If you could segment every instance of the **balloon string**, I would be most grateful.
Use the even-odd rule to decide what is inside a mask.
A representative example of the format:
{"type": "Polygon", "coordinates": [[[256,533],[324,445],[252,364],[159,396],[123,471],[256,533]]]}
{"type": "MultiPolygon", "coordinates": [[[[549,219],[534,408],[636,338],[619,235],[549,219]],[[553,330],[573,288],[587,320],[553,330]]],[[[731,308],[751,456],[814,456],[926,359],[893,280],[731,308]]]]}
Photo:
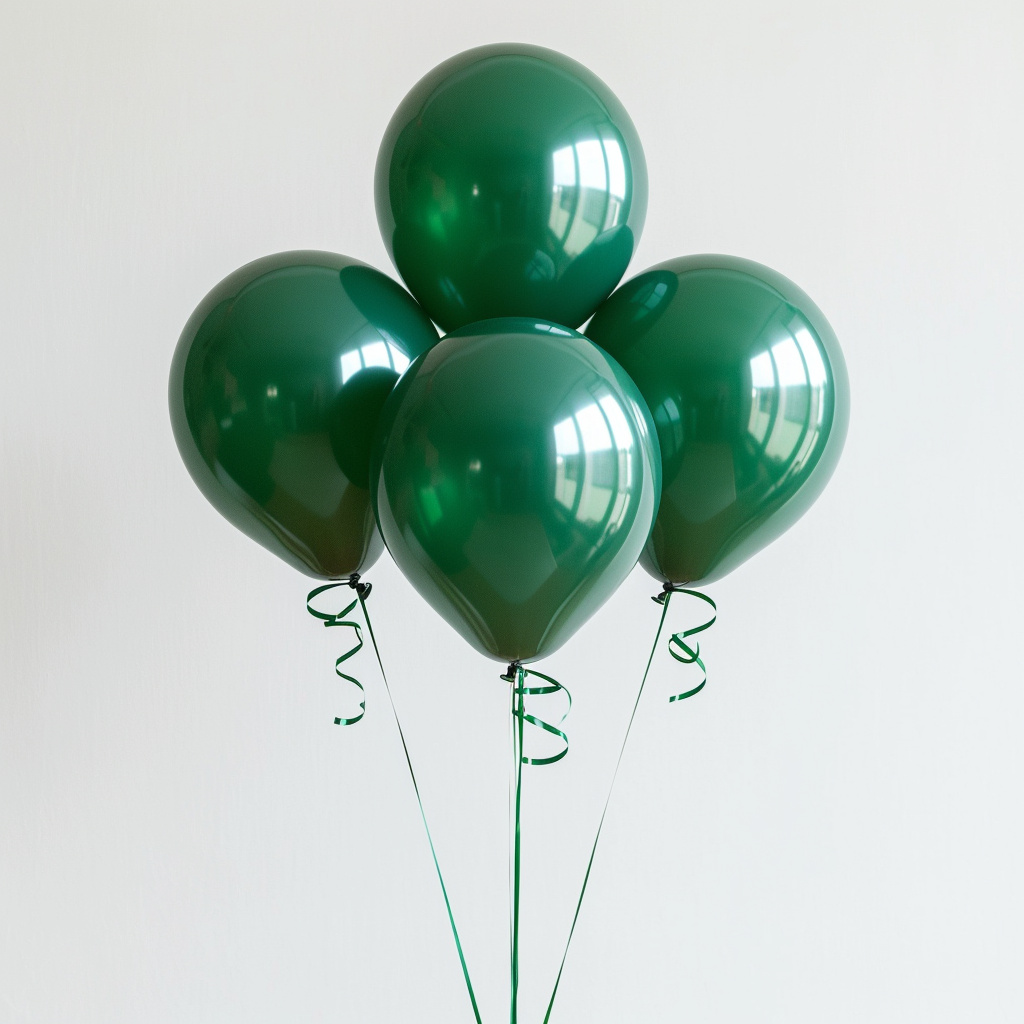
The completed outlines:
{"type": "Polygon", "coordinates": [[[571,696],[568,690],[553,678],[542,673],[526,670],[519,662],[512,662],[502,679],[514,684],[511,691],[512,735],[512,763],[511,799],[514,809],[512,828],[510,887],[510,1024],[518,1024],[519,950],[520,926],[522,771],[523,764],[543,766],[553,764],[565,757],[569,748],[568,736],[558,726],[565,720],[571,708],[571,696]],[[557,724],[553,725],[526,711],[525,700],[526,696],[549,695],[560,691],[565,692],[568,702],[567,707],[557,724]],[[527,756],[523,753],[525,726],[527,722],[558,738],[563,742],[562,748],[553,755],[542,757],[527,756]],[[527,676],[537,676],[549,685],[525,686],[527,676]]]}
{"type": "Polygon", "coordinates": [[[513,843],[512,899],[510,921],[511,936],[510,993],[510,1024],[518,1024],[518,972],[520,916],[522,767],[525,759],[522,755],[525,720],[524,709],[524,671],[522,666],[517,666],[514,686],[512,692],[513,738],[514,820],[513,843]]]}
{"type": "Polygon", "coordinates": [[[364,592],[359,592],[357,598],[360,604],[395,720],[412,783],[444,900],[454,940],[476,1023],[481,1024],[481,1017],[447,891],[430,831],[407,744],[384,668],[370,618],[366,606],[364,592]]]}
{"type": "MultiPolygon", "coordinates": [[[[679,592],[700,598],[717,610],[714,601],[702,593],[692,590],[684,590],[666,583],[664,592],[652,599],[663,606],[653,644],[645,668],[617,759],[586,869],[583,882],[561,962],[545,1015],[543,1024],[548,1024],[551,1015],[572,939],[579,916],[617,777],[629,737],[664,625],[672,593],[679,592]]],[[[673,634],[669,641],[669,651],[676,660],[688,664],[698,664],[705,676],[699,685],[684,692],[669,698],[670,703],[690,697],[701,690],[707,682],[707,673],[703,662],[699,657],[699,644],[693,650],[684,642],[686,638],[709,628],[715,621],[714,615],[711,620],[696,627],[673,634]],[[677,654],[672,645],[678,646],[682,654],[677,654]]]]}
{"type": "MultiPolygon", "coordinates": [[[[359,603],[371,641],[394,717],[441,889],[467,989],[477,1024],[481,1024],[481,1018],[447,891],[428,824],[412,762],[395,703],[388,682],[366,604],[371,588],[370,583],[361,583],[356,573],[346,582],[329,584],[316,588],[307,596],[307,610],[314,616],[323,620],[325,626],[350,626],[355,632],[357,643],[336,660],[336,673],[363,691],[363,686],[357,679],[340,671],[340,665],[356,654],[364,646],[360,624],[345,618],[359,603]],[[349,586],[356,590],[356,599],[339,613],[331,614],[312,609],[310,602],[320,594],[339,586],[349,586]]],[[[359,721],[365,712],[365,698],[360,704],[360,715],[350,718],[335,718],[335,724],[350,725],[359,721]]]]}

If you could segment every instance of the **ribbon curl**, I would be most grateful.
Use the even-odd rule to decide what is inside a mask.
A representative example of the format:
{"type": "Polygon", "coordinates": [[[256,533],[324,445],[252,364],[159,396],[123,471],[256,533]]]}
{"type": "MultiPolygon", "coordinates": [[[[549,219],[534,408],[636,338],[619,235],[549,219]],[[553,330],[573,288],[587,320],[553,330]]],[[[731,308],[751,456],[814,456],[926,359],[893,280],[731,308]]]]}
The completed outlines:
{"type": "Polygon", "coordinates": [[[567,688],[552,677],[539,672],[525,669],[519,662],[512,662],[501,679],[516,684],[513,693],[513,706],[512,715],[559,738],[565,745],[556,754],[545,757],[529,757],[521,754],[522,763],[541,766],[555,763],[567,755],[569,748],[569,741],[565,732],[558,728],[566,719],[571,710],[572,698],[567,688]],[[548,723],[537,716],[526,712],[524,698],[528,696],[548,695],[563,691],[567,699],[567,708],[555,725],[548,723]],[[528,687],[523,684],[528,676],[535,676],[546,681],[547,685],[534,686],[528,687]]]}
{"type": "Polygon", "coordinates": [[[361,623],[344,618],[368,597],[372,588],[372,584],[360,582],[358,574],[353,574],[347,581],[326,584],[312,590],[308,595],[306,601],[307,611],[313,616],[322,620],[325,627],[345,626],[353,629],[356,637],[356,644],[336,659],[335,670],[338,676],[357,687],[362,696],[359,704],[360,712],[353,717],[334,717],[334,724],[344,726],[357,724],[365,716],[365,690],[363,685],[357,678],[342,671],[340,666],[358,653],[364,645],[361,623]],[[341,611],[337,613],[326,613],[313,608],[311,603],[318,595],[341,586],[347,586],[356,591],[356,598],[341,611]]]}
{"type": "Polygon", "coordinates": [[[669,703],[686,699],[701,691],[707,682],[707,671],[704,663],[700,656],[700,646],[696,641],[692,648],[685,642],[686,638],[707,630],[717,621],[717,605],[710,597],[698,591],[675,586],[671,584],[665,584],[663,592],[652,599],[657,603],[664,605],[666,614],[672,594],[679,593],[695,597],[709,605],[715,613],[709,620],[697,626],[672,634],[668,642],[668,653],[678,662],[685,664],[695,664],[702,670],[703,678],[698,685],[681,693],[669,697],[669,703]]]}

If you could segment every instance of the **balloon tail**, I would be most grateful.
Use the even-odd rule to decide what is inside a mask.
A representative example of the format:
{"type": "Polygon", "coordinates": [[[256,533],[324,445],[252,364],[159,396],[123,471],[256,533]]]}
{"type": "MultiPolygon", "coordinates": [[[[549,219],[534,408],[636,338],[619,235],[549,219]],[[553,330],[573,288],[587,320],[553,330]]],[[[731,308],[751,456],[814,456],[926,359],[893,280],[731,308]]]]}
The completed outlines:
{"type": "MultiPolygon", "coordinates": [[[[662,612],[654,639],[620,749],[598,826],[566,944],[544,1019],[543,1024],[549,1023],[572,939],[579,916],[617,777],[642,695],[664,626],[672,593],[679,592],[697,597],[717,610],[713,600],[700,592],[676,588],[667,583],[662,593],[652,599],[662,605],[662,612]]],[[[670,703],[690,697],[701,690],[707,681],[707,673],[703,662],[699,657],[699,644],[691,648],[684,642],[686,638],[709,628],[716,621],[714,615],[711,620],[694,628],[673,634],[669,641],[669,651],[676,660],[686,664],[697,664],[705,675],[699,685],[682,693],[669,698],[670,703]],[[676,652],[676,646],[681,653],[676,652]]]]}

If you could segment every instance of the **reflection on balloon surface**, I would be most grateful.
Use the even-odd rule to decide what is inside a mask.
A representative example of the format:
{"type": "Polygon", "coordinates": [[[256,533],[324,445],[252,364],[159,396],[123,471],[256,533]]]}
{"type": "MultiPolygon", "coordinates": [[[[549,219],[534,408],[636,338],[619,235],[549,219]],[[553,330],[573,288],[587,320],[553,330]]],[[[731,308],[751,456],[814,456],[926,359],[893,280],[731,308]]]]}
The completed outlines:
{"type": "Polygon", "coordinates": [[[529,660],[555,650],[594,612],[634,565],[654,516],[658,487],[655,431],[636,389],[617,365],[577,332],[547,322],[510,318],[471,325],[451,334],[412,367],[382,413],[372,473],[380,472],[374,498],[381,528],[391,553],[413,584],[478,650],[504,660],[529,660]]]}
{"type": "Polygon", "coordinates": [[[408,294],[390,278],[347,257],[323,252],[288,252],[255,261],[226,278],[206,298],[188,322],[174,355],[169,392],[172,425],[181,455],[195,482],[215,507],[244,532],[304,572],[323,578],[344,577],[370,566],[382,548],[373,519],[368,490],[370,445],[381,407],[409,362],[438,341],[436,331],[408,294]]]}
{"type": "Polygon", "coordinates": [[[627,178],[623,146],[611,125],[605,125],[599,138],[586,138],[552,152],[553,181],[551,210],[548,225],[557,244],[567,256],[572,257],[582,252],[601,234],[617,226],[627,197],[627,178]]]}
{"type": "Polygon", "coordinates": [[[659,437],[663,461],[663,496],[655,526],[640,563],[657,578],[674,583],[707,582],[721,577],[784,532],[810,506],[829,480],[842,450],[848,422],[849,392],[844,360],[834,333],[820,310],[794,283],[758,263],[725,256],[692,256],[667,262],[626,283],[603,304],[588,327],[588,336],[612,354],[633,377],[650,406],[659,437]]]}
{"type": "Polygon", "coordinates": [[[647,200],[646,166],[637,133],[626,111],[607,87],[587,69],[559,53],[534,46],[501,43],[464,52],[436,67],[413,88],[392,118],[381,145],[376,170],[376,207],[384,243],[407,285],[435,321],[446,330],[496,316],[530,316],[578,327],[613,289],[625,271],[643,227],[647,200]]]}
{"type": "Polygon", "coordinates": [[[340,360],[341,368],[341,382],[343,386],[363,369],[378,367],[392,370],[399,376],[408,368],[410,360],[395,341],[384,331],[378,328],[379,333],[386,339],[378,338],[362,345],[357,346],[341,354],[340,360]]]}
{"type": "Polygon", "coordinates": [[[816,447],[825,418],[826,385],[829,379],[821,353],[801,316],[797,315],[782,329],[787,332],[774,342],[762,339],[766,348],[750,357],[751,406],[747,432],[766,462],[781,471],[772,488],[783,487],[789,478],[799,473],[816,447]]]}

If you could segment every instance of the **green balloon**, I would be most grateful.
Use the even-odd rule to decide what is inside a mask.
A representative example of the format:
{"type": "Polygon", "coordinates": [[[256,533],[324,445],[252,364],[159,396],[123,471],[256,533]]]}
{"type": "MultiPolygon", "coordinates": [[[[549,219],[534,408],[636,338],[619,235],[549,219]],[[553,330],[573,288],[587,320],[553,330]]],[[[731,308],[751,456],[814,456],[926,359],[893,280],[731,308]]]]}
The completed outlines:
{"type": "Polygon", "coordinates": [[[445,619],[482,653],[501,661],[531,661],[555,651],[598,609],[633,568],[653,522],[660,489],[659,458],[653,422],[633,382],[612,359],[574,330],[536,319],[504,318],[467,326],[451,334],[415,362],[387,401],[378,429],[372,465],[374,507],[389,551],[412,584],[445,619]]]}
{"type": "Polygon", "coordinates": [[[432,70],[405,97],[386,130],[377,159],[375,182],[377,217],[386,247],[407,286],[437,324],[447,331],[486,318],[514,316],[538,317],[576,327],[584,322],[621,279],[638,242],[647,210],[647,171],[639,136],[625,109],[603,82],[581,65],[554,51],[524,44],[496,44],[461,52],[432,70]]]}
{"type": "Polygon", "coordinates": [[[757,263],[729,256],[705,255],[674,259],[646,271],[622,286],[603,304],[588,327],[587,335],[619,361],[636,383],[654,416],[662,453],[663,492],[655,526],[639,561],[650,574],[670,584],[706,583],[722,577],[786,531],[812,504],[831,477],[842,451],[849,419],[849,387],[845,363],[837,338],[820,310],[803,291],[783,276],[757,263]]]}
{"type": "Polygon", "coordinates": [[[203,494],[233,525],[298,569],[319,578],[344,578],[373,564],[382,549],[371,507],[368,486],[371,443],[381,408],[405,367],[439,340],[433,325],[404,289],[380,272],[348,257],[325,252],[287,252],[258,259],[228,276],[207,295],[185,326],[173,358],[169,387],[170,414],[175,439],[188,471],[203,494]]]}

